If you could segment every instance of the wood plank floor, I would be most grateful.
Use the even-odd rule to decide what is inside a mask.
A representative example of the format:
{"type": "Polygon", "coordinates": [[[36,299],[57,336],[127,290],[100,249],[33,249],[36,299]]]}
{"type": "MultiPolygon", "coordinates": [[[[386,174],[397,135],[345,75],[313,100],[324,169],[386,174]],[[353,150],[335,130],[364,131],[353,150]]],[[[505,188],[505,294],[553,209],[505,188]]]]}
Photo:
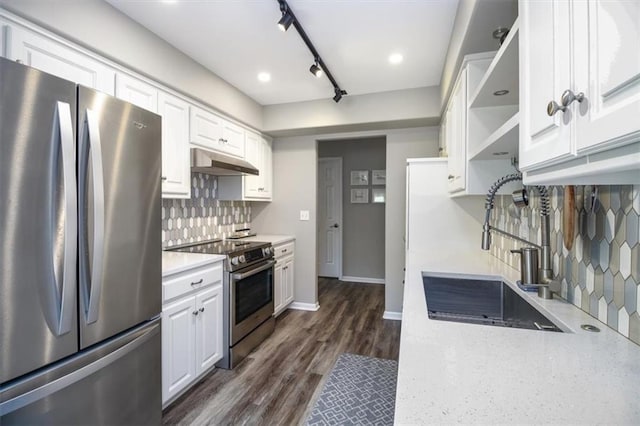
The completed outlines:
{"type": "Polygon", "coordinates": [[[233,371],[217,369],[165,410],[163,414],[163,424],[220,425],[294,425],[304,423],[308,414],[338,356],[344,352],[397,360],[400,337],[400,321],[382,320],[384,309],[384,285],[346,283],[331,279],[319,278],[319,301],[321,308],[316,312],[287,310],[277,318],[276,331],[233,371]]]}

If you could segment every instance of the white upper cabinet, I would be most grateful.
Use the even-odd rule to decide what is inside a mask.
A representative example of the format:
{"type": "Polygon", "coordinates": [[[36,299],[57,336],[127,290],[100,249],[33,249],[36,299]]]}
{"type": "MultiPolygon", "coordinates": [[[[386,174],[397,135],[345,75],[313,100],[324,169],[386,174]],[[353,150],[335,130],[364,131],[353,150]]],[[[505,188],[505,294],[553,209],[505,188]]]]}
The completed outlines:
{"type": "Polygon", "coordinates": [[[450,106],[446,114],[449,158],[448,165],[449,177],[449,193],[465,190],[466,186],[466,132],[467,128],[466,123],[467,71],[463,69],[453,90],[451,96],[450,106]]]}
{"type": "Polygon", "coordinates": [[[190,140],[192,144],[205,149],[216,151],[242,158],[245,156],[245,132],[243,128],[210,112],[192,105],[191,109],[190,140]]]}
{"type": "Polygon", "coordinates": [[[118,73],[116,79],[116,97],[152,112],[157,113],[158,111],[158,90],[156,87],[128,75],[122,73],[118,73]]]}
{"type": "Polygon", "coordinates": [[[247,132],[245,141],[246,147],[246,160],[257,168],[260,174],[257,176],[244,176],[244,194],[245,198],[267,199],[271,199],[272,151],[270,142],[258,134],[251,132],[247,132]]]}
{"type": "Polygon", "coordinates": [[[583,92],[586,100],[581,103],[574,101],[576,117],[576,146],[578,154],[640,140],[640,1],[601,1],[574,1],[573,6],[573,22],[575,29],[574,43],[575,81],[572,88],[575,93],[583,92]]]}
{"type": "Polygon", "coordinates": [[[181,99],[159,90],[158,97],[158,112],[162,117],[162,195],[166,198],[190,198],[190,167],[189,144],[189,104],[181,99]]]}
{"type": "Polygon", "coordinates": [[[570,87],[570,50],[569,5],[566,0],[539,1],[520,1],[520,71],[521,117],[525,115],[520,124],[520,150],[519,161],[521,170],[526,170],[538,164],[571,156],[569,115],[559,111],[550,117],[547,111],[548,105],[552,100],[560,104],[562,92],[570,87]]]}
{"type": "Polygon", "coordinates": [[[115,71],[105,64],[69,46],[58,42],[24,28],[16,26],[7,26],[3,29],[9,36],[5,38],[6,49],[5,56],[10,59],[20,61],[24,64],[56,76],[111,95],[114,95],[114,81],[115,71]]]}
{"type": "Polygon", "coordinates": [[[526,184],[588,184],[637,183],[640,179],[640,65],[640,1],[564,0],[534,1],[520,0],[519,9],[521,25],[520,52],[521,91],[520,164],[526,184]]]}

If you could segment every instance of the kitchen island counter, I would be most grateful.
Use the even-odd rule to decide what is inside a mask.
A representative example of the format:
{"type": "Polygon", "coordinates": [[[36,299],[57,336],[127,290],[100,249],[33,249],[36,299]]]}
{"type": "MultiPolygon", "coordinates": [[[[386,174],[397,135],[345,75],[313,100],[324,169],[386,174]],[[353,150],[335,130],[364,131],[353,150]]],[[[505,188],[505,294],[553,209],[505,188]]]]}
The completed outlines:
{"type": "Polygon", "coordinates": [[[637,398],[640,379],[640,347],[581,310],[556,296],[553,300],[539,299],[536,293],[524,293],[515,286],[519,272],[480,249],[468,253],[452,250],[441,250],[408,252],[403,312],[396,402],[395,423],[405,425],[440,423],[511,423],[640,424],[640,405],[637,398]],[[422,273],[480,275],[502,279],[533,305],[567,332],[560,333],[507,328],[433,320],[428,315],[422,280],[422,273]],[[581,324],[593,324],[602,330],[598,334],[580,329],[581,324]]]}

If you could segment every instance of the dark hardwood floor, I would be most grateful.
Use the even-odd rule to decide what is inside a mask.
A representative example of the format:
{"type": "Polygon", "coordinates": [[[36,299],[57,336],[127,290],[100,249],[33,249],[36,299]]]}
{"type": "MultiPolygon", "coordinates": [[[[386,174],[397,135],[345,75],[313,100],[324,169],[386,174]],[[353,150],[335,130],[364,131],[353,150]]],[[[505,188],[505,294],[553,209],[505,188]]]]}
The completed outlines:
{"type": "Polygon", "coordinates": [[[163,412],[163,424],[222,425],[294,425],[303,423],[338,356],[344,352],[375,357],[397,360],[400,337],[400,321],[382,320],[384,308],[384,285],[346,283],[331,279],[319,278],[319,311],[311,312],[287,310],[277,318],[276,331],[233,371],[216,369],[163,412]]]}

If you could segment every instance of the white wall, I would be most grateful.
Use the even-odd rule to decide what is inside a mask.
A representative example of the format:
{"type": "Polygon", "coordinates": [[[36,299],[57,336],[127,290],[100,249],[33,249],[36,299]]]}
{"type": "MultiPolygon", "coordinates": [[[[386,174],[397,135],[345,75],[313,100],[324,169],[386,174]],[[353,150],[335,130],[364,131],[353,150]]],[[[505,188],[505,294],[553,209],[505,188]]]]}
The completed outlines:
{"type": "Polygon", "coordinates": [[[405,251],[404,237],[405,229],[406,181],[406,159],[410,158],[437,157],[438,151],[439,128],[433,127],[392,131],[387,134],[386,162],[387,176],[387,205],[385,221],[385,273],[386,277],[385,302],[385,312],[401,312],[402,310],[405,251]]]}
{"type": "Polygon", "coordinates": [[[262,106],[145,28],[138,24],[103,0],[0,0],[0,6],[95,52],[164,84],[204,103],[248,125],[258,129],[262,129],[262,106]]]}
{"type": "Polygon", "coordinates": [[[318,140],[351,139],[371,137],[386,137],[387,202],[385,212],[385,285],[386,311],[400,312],[402,308],[404,255],[405,189],[406,158],[437,156],[439,128],[418,128],[365,132],[340,133],[324,135],[301,136],[276,139],[273,144],[274,168],[274,201],[270,203],[252,203],[252,227],[258,232],[293,234],[296,238],[295,302],[317,304],[316,225],[318,140]],[[300,209],[310,210],[310,222],[299,221],[300,209]]]}
{"type": "Polygon", "coordinates": [[[264,131],[275,136],[306,135],[368,130],[380,130],[392,128],[438,125],[440,115],[440,87],[424,87],[420,88],[353,96],[346,96],[337,104],[331,99],[264,106],[264,131]]]}

